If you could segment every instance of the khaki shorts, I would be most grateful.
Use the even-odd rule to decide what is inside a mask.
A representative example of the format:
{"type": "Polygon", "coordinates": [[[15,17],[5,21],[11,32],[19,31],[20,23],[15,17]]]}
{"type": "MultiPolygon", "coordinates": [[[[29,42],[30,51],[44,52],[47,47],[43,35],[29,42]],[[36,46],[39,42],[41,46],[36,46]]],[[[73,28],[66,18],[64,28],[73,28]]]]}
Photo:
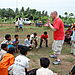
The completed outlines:
{"type": "Polygon", "coordinates": [[[54,40],[53,44],[52,45],[52,49],[55,53],[56,54],[61,54],[61,51],[63,46],[64,40],[54,40]]]}

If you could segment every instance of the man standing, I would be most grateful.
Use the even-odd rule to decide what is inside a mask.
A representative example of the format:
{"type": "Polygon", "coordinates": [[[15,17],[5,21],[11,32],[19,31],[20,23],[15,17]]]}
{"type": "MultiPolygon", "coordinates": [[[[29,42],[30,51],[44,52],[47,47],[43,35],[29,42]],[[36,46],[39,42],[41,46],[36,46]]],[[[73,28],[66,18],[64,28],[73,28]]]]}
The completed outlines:
{"type": "MultiPolygon", "coordinates": [[[[51,55],[49,56],[54,58],[55,57],[58,57],[56,56],[61,54],[62,47],[64,42],[65,37],[64,34],[64,24],[60,18],[59,19],[57,11],[53,11],[51,14],[51,16],[53,20],[53,25],[51,25],[50,20],[48,20],[48,24],[50,28],[54,31],[54,41],[52,47],[53,52],[54,50],[54,55],[51,55]]],[[[60,59],[57,58],[56,62],[53,63],[55,64],[59,64],[60,63],[60,59]]]]}

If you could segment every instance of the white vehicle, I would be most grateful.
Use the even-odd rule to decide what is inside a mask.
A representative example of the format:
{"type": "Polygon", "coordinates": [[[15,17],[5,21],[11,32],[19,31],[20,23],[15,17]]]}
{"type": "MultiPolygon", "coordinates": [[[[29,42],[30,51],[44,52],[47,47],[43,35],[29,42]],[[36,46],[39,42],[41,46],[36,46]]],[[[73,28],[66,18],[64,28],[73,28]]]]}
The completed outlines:
{"type": "Polygon", "coordinates": [[[24,18],[24,24],[31,25],[32,23],[28,18],[24,18]]]}

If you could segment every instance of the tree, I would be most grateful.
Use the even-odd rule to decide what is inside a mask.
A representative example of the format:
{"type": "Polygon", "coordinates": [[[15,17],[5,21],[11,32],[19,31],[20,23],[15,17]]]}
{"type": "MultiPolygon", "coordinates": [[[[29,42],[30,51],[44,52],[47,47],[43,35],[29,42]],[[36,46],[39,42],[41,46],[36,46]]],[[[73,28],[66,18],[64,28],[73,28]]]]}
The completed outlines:
{"type": "Polygon", "coordinates": [[[7,11],[7,14],[9,18],[12,18],[10,17],[15,18],[15,12],[10,8],[9,8],[5,11],[7,11]]]}
{"type": "Polygon", "coordinates": [[[14,10],[10,8],[6,9],[2,8],[4,9],[0,9],[0,18],[5,20],[6,22],[7,20],[10,21],[13,19],[14,20],[16,18],[20,17],[25,18],[26,17],[32,20],[36,20],[43,21],[43,23],[45,23],[45,19],[46,20],[48,16],[48,12],[46,11],[38,11],[35,9],[31,9],[28,7],[25,11],[23,6],[20,11],[17,7],[15,11],[14,10]]]}
{"type": "Polygon", "coordinates": [[[25,11],[23,6],[22,9],[21,8],[20,13],[24,14],[25,11]]]}
{"type": "Polygon", "coordinates": [[[71,13],[70,12],[69,17],[73,17],[74,15],[75,14],[71,13]]]}
{"type": "Polygon", "coordinates": [[[29,6],[26,10],[26,14],[29,14],[30,13],[30,9],[29,6]]]}
{"type": "Polygon", "coordinates": [[[32,14],[34,16],[36,13],[36,9],[30,9],[30,14],[32,14]]]}
{"type": "Polygon", "coordinates": [[[42,11],[42,16],[45,16],[45,11],[42,11]]]}
{"type": "Polygon", "coordinates": [[[48,16],[48,12],[46,10],[45,15],[46,16],[48,16]]]}
{"type": "Polygon", "coordinates": [[[67,18],[68,14],[67,12],[66,12],[63,14],[66,15],[67,18]]]}
{"type": "Polygon", "coordinates": [[[19,9],[17,7],[15,11],[15,16],[19,15],[19,9]]]}
{"type": "Polygon", "coordinates": [[[5,8],[2,9],[0,14],[2,18],[5,17],[7,17],[7,12],[5,8]]]}

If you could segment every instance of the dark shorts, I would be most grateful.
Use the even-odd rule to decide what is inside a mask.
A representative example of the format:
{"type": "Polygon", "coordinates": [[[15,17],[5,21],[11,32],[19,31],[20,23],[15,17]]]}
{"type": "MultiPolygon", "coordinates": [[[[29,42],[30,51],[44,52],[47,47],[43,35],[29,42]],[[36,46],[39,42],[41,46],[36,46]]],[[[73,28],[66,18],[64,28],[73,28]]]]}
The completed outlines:
{"type": "Polygon", "coordinates": [[[18,26],[14,26],[17,28],[18,28],[18,26]]]}
{"type": "Polygon", "coordinates": [[[19,26],[21,29],[23,25],[21,24],[19,26]]]}

